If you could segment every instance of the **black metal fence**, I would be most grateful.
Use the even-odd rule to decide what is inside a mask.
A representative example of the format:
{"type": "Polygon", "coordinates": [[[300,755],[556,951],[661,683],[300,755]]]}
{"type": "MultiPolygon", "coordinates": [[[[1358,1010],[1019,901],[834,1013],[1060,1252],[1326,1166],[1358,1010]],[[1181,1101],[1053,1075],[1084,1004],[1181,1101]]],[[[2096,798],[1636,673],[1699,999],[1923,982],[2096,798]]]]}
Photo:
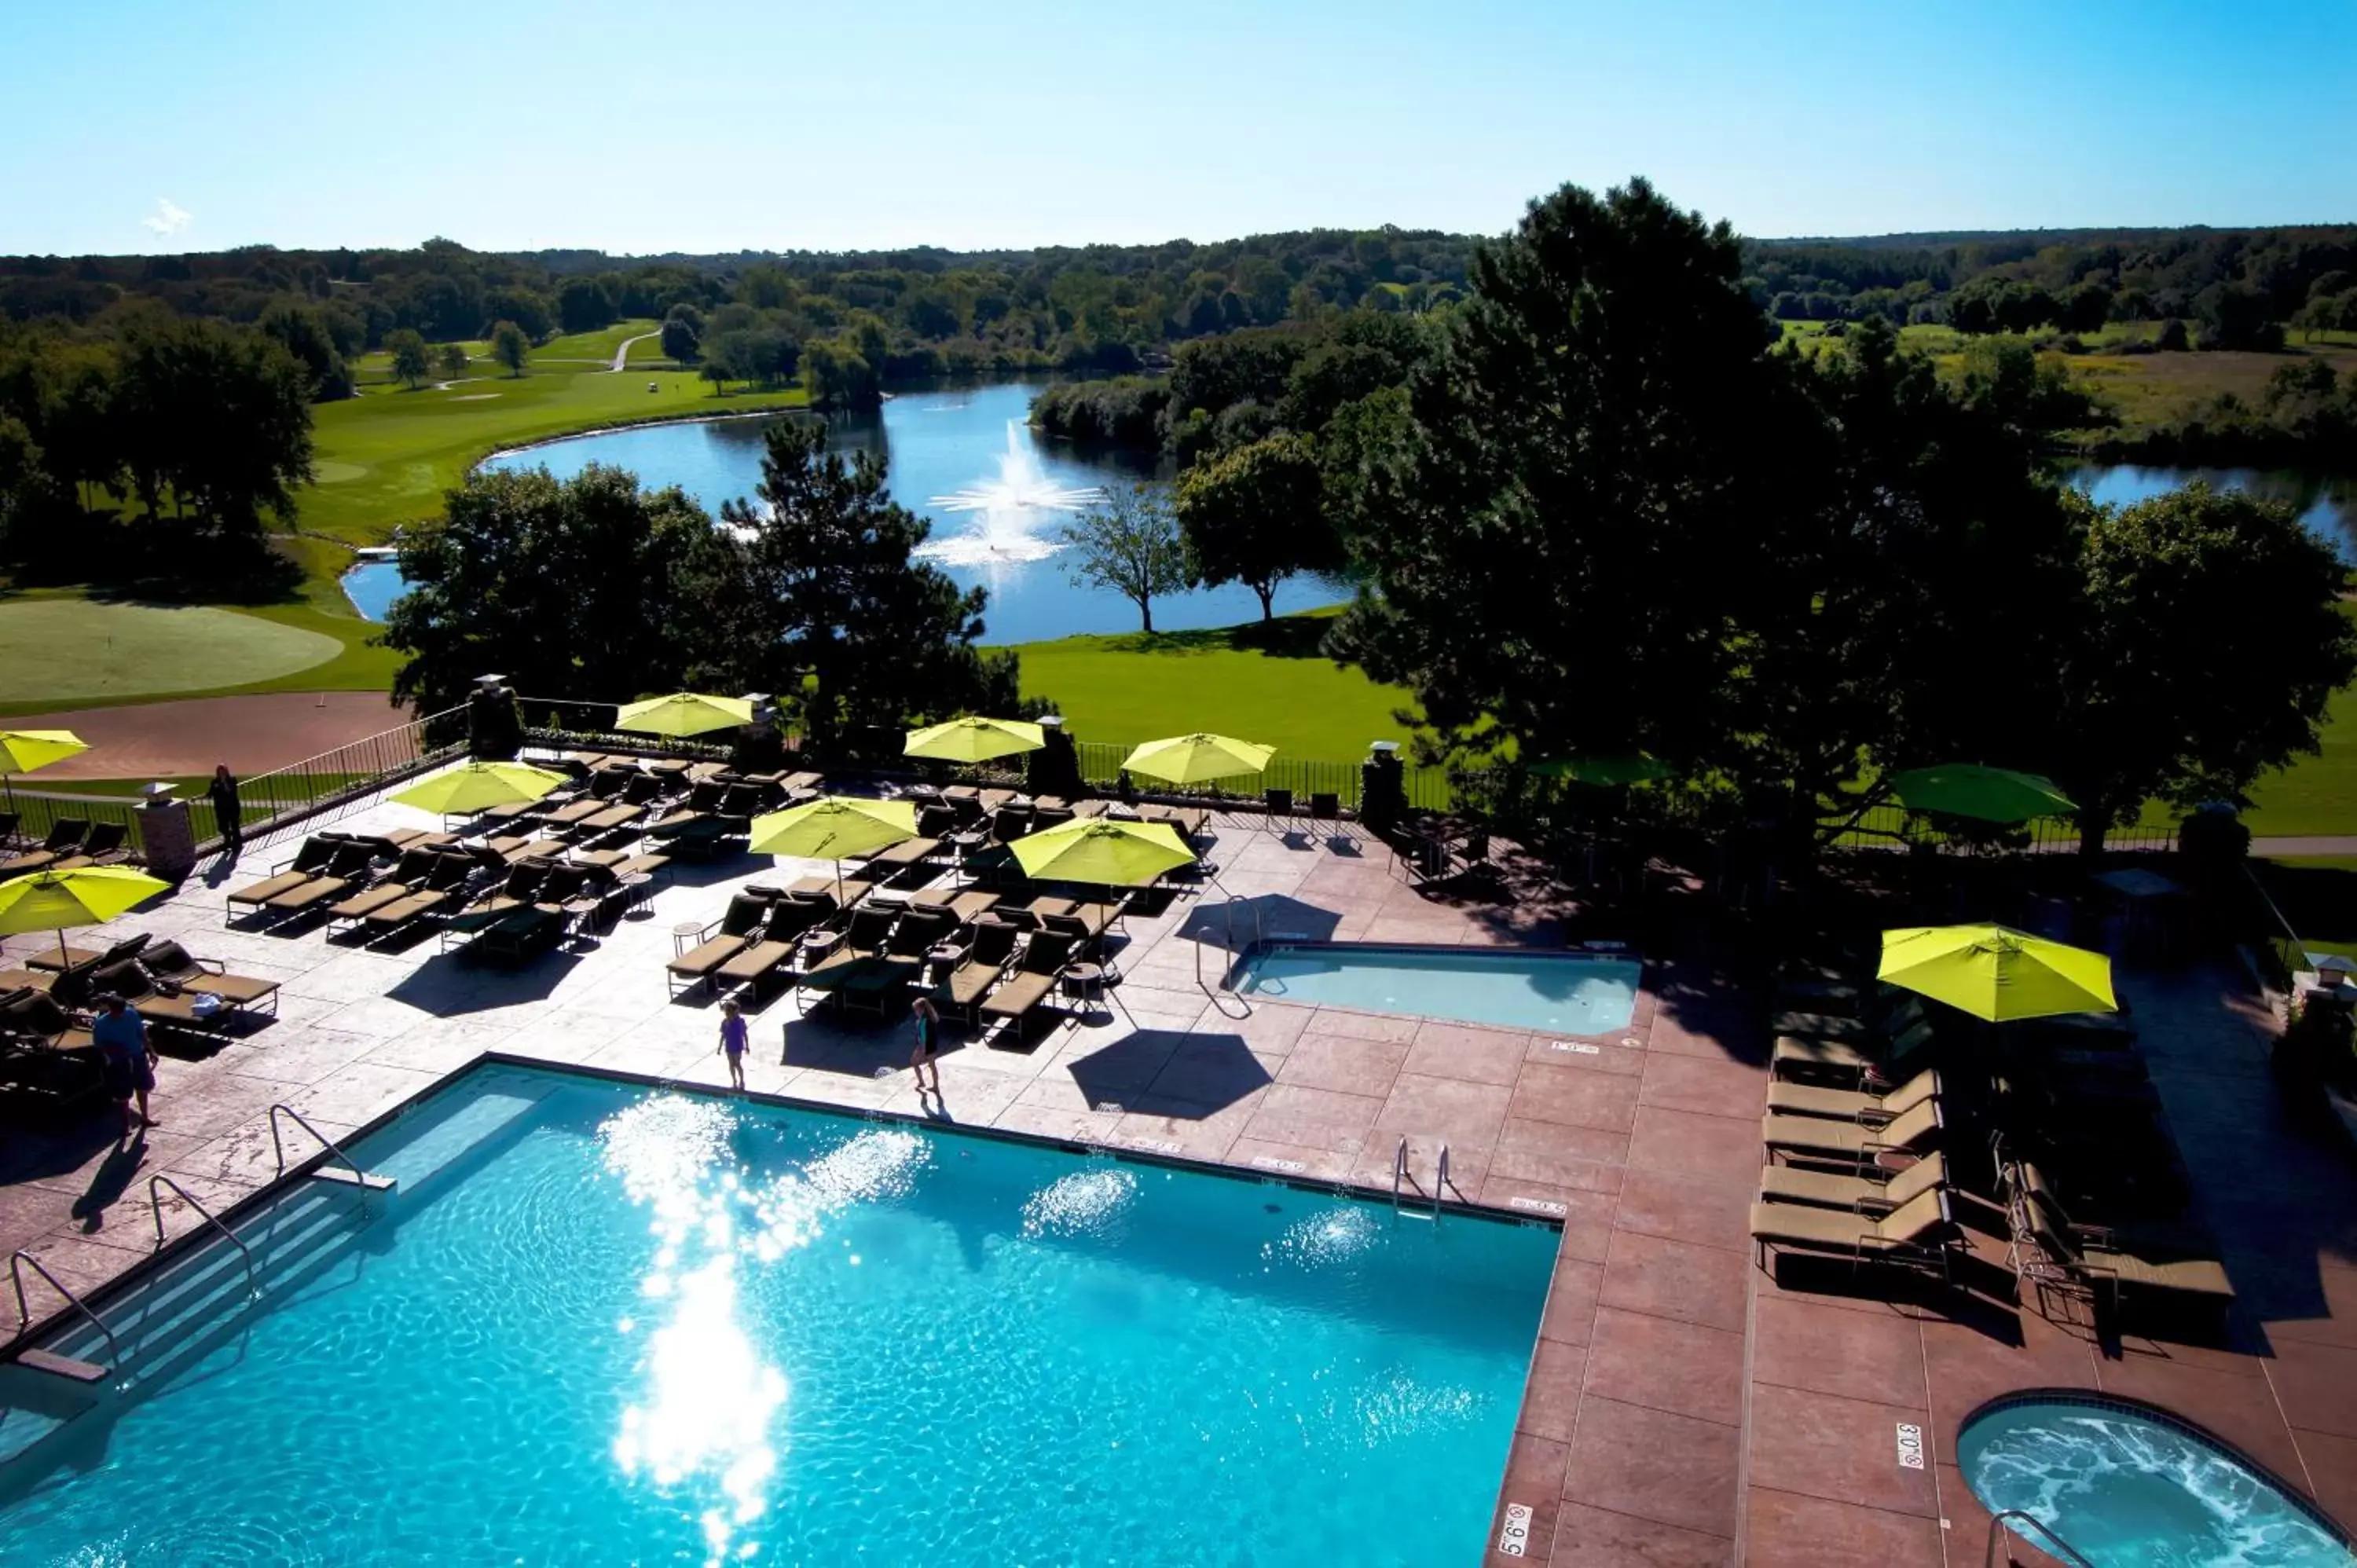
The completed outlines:
{"type": "MultiPolygon", "coordinates": [[[[2076,822],[2067,817],[2046,817],[2002,829],[1989,824],[1986,832],[1975,836],[1945,832],[1932,820],[1896,802],[1887,801],[1868,809],[1834,840],[1834,848],[1906,848],[1921,842],[1959,848],[1983,844],[2009,851],[2035,853],[2076,853],[2081,846],[2076,822]]],[[[2112,831],[2104,840],[2107,852],[2169,852],[2176,848],[2177,828],[2169,824],[2112,831]]]]}
{"type": "MultiPolygon", "coordinates": [[[[246,777],[239,781],[239,811],[247,844],[263,845],[293,824],[350,811],[390,782],[453,759],[465,752],[464,710],[456,708],[410,722],[276,769],[246,777]]],[[[78,791],[68,782],[50,788],[13,789],[20,837],[38,843],[48,836],[60,820],[123,824],[135,857],[145,859],[140,797],[78,791]]],[[[187,800],[192,834],[201,854],[218,846],[222,833],[210,797],[198,792],[187,800]]]]}
{"type": "MultiPolygon", "coordinates": [[[[1185,788],[1183,793],[1259,802],[1268,789],[1288,789],[1297,803],[1306,804],[1313,795],[1333,794],[1344,810],[1356,811],[1361,801],[1362,763],[1291,757],[1279,752],[1262,775],[1185,788]]],[[[1438,767],[1403,766],[1403,782],[1410,808],[1444,811],[1451,807],[1455,797],[1448,769],[1438,767]]],[[[1076,749],[1082,777],[1092,786],[1107,789],[1116,785],[1132,747],[1110,743],[1078,741],[1076,749]]],[[[1133,781],[1140,790],[1152,793],[1171,792],[1173,786],[1139,775],[1133,781]]]]}

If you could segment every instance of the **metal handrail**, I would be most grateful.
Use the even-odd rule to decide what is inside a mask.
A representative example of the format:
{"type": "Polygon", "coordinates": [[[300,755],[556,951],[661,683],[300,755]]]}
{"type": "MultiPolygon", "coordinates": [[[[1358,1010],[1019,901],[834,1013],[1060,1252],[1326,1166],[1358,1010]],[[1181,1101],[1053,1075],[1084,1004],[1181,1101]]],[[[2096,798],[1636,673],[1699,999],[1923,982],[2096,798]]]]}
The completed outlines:
{"type": "Polygon", "coordinates": [[[209,1224],[237,1247],[243,1260],[250,1294],[259,1294],[253,1256],[249,1247],[183,1187],[168,1176],[159,1173],[151,1176],[149,1183],[151,1208],[158,1248],[166,1240],[160,1208],[159,1187],[168,1187],[185,1201],[209,1224]]]}
{"type": "Polygon", "coordinates": [[[110,1366],[119,1370],[123,1367],[124,1359],[119,1343],[111,1326],[70,1289],[56,1278],[38,1258],[21,1248],[11,1252],[10,1273],[20,1312],[19,1334],[30,1324],[29,1307],[21,1279],[21,1263],[30,1263],[40,1276],[70,1304],[99,1328],[108,1346],[111,1358],[110,1366]]]}
{"type": "Polygon", "coordinates": [[[353,1172],[354,1177],[365,1186],[367,1175],[348,1154],[289,1106],[280,1102],[274,1102],[270,1108],[270,1122],[278,1175],[284,1176],[286,1165],[277,1117],[282,1112],[292,1119],[353,1172]]]}
{"type": "Polygon", "coordinates": [[[2019,1528],[2025,1524],[2035,1530],[2051,1547],[2029,1541],[2037,1550],[2065,1560],[2083,1568],[2093,1568],[2091,1562],[2040,1520],[2021,1509],[2006,1509],[1993,1515],[1983,1568],[1995,1568],[1998,1542],[2009,1531],[2021,1534],[2026,1541],[2029,1537],[2019,1528]]]}
{"type": "Polygon", "coordinates": [[[1399,1205],[1402,1183],[1406,1175],[1409,1151],[1407,1136],[1402,1135],[1397,1144],[1393,1166],[1393,1179],[1392,1198],[1395,1210],[1399,1205]]]}
{"type": "Polygon", "coordinates": [[[1436,1178],[1436,1186],[1433,1196],[1437,1210],[1450,1184],[1449,1172],[1449,1147],[1445,1142],[1439,1152],[1436,1178]]]}

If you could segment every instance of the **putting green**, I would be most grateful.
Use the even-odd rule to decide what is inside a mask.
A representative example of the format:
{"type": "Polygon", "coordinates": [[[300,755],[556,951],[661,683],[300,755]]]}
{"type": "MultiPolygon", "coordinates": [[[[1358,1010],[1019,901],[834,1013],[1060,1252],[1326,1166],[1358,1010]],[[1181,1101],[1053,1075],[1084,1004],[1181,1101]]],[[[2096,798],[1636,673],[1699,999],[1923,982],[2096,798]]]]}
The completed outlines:
{"type": "Polygon", "coordinates": [[[0,703],[44,702],[59,703],[136,693],[167,693],[231,686],[273,679],[326,662],[342,653],[343,644],[326,635],[227,609],[206,607],[163,607],[56,599],[0,603],[0,703]]]}

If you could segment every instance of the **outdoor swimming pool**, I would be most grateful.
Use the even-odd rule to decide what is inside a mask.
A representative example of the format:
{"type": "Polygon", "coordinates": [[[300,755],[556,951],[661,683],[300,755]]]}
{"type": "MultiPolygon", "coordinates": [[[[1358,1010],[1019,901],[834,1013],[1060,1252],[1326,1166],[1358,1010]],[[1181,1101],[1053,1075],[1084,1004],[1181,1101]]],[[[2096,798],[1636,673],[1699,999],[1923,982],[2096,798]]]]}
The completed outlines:
{"type": "Polygon", "coordinates": [[[2357,1559],[2333,1531],[2264,1477],[2187,1428],[2115,1402],[2029,1396],[1996,1403],[1968,1420],[1957,1439],[1959,1466],[1972,1490],[1990,1510],[2020,1509],[2049,1527],[2098,1568],[2212,1568],[2230,1563],[2287,1568],[2346,1568],[2357,1559]]]}
{"type": "Polygon", "coordinates": [[[1235,981],[1238,991],[1290,1002],[1421,1015],[1543,1032],[1591,1036],[1615,1033],[1630,1026],[1642,968],[1635,960],[1512,950],[1414,948],[1367,944],[1277,944],[1258,948],[1244,958],[1235,981]]]}
{"type": "MultiPolygon", "coordinates": [[[[1556,1248],[1554,1230],[1453,1214],[1435,1223],[1310,1190],[960,1133],[664,1091],[554,1072],[490,1065],[355,1148],[361,1165],[400,1178],[397,1193],[367,1200],[341,1188],[350,1227],[305,1273],[282,1273],[270,1232],[319,1225],[288,1217],[242,1225],[265,1282],[255,1310],[0,1468],[0,1555],[12,1563],[1453,1563],[1480,1553],[1556,1248]]],[[[140,1365],[138,1317],[127,1301],[107,1309],[140,1365]]],[[[104,1359],[88,1334],[61,1343],[104,1359]]]]}

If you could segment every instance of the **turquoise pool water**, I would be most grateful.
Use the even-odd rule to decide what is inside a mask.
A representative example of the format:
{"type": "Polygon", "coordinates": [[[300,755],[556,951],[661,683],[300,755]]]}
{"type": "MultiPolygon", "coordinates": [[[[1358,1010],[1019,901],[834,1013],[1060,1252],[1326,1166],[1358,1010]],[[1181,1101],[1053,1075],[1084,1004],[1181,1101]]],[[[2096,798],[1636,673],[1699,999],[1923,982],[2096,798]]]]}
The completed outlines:
{"type": "Polygon", "coordinates": [[[2345,1568],[2357,1559],[2338,1537],[2255,1472],[2188,1431],[2120,1407],[2032,1399],[1997,1406],[1968,1422],[1958,1437],[1960,1468],[1975,1495],[1990,1510],[2020,1509],[2050,1527],[2099,1568],[2345,1568]]]}
{"type": "Polygon", "coordinates": [[[1554,1231],[1452,1215],[1434,1224],[1304,1189],[963,1135],[491,1067],[361,1145],[361,1162],[401,1179],[307,1281],[274,1283],[267,1237],[252,1232],[267,1282],[260,1303],[216,1343],[0,1469],[0,1560],[12,1564],[559,1563],[1043,1564],[1454,1563],[1480,1554],[1556,1245],[1554,1231]]]}
{"type": "Polygon", "coordinates": [[[1423,949],[1370,944],[1297,945],[1275,944],[1247,954],[1237,978],[1238,990],[1293,1002],[1415,1015],[1543,1032],[1593,1036],[1619,1032],[1631,1025],[1642,965],[1631,960],[1491,949],[1423,949]]]}

